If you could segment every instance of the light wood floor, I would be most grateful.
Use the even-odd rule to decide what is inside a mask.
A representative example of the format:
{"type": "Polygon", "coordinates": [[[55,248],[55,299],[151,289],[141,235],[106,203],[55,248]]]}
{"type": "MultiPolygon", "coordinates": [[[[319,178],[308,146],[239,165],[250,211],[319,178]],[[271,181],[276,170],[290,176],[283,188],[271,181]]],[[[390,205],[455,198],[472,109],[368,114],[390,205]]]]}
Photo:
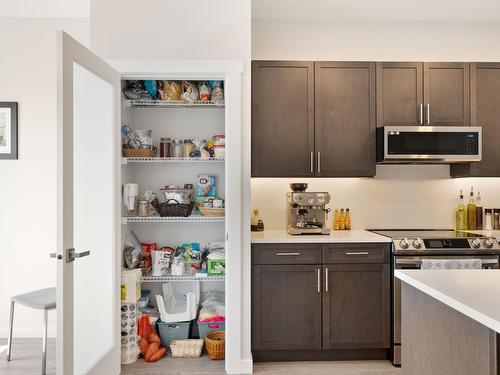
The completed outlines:
{"type": "MultiPolygon", "coordinates": [[[[340,361],[336,362],[282,362],[254,363],[254,374],[284,375],[401,375],[401,369],[393,367],[389,361],[340,361]]],[[[167,357],[154,364],[148,364],[140,359],[132,365],[123,366],[122,375],[221,375],[225,374],[223,361],[211,361],[206,355],[201,358],[191,359],[183,359],[167,357]]],[[[0,375],[39,375],[41,371],[41,340],[33,339],[18,339],[13,341],[12,362],[5,361],[5,352],[0,354],[0,375]]],[[[48,349],[48,375],[55,375],[55,340],[49,340],[48,349]]],[[[6,339],[0,339],[0,346],[6,345],[6,339]]]]}

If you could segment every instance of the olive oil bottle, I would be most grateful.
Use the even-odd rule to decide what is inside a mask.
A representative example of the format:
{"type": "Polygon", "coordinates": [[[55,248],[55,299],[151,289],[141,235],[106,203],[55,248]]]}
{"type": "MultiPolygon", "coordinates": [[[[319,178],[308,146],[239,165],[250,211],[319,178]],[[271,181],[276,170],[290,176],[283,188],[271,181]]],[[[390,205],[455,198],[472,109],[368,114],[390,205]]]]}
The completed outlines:
{"type": "Polygon", "coordinates": [[[464,198],[462,190],[460,191],[460,195],[459,204],[456,213],[456,230],[460,231],[461,230],[466,230],[467,228],[467,212],[464,203],[464,198]]]}
{"type": "Polygon", "coordinates": [[[470,196],[469,198],[469,202],[467,206],[467,229],[470,230],[476,230],[476,207],[474,195],[473,188],[471,188],[470,196]]]}

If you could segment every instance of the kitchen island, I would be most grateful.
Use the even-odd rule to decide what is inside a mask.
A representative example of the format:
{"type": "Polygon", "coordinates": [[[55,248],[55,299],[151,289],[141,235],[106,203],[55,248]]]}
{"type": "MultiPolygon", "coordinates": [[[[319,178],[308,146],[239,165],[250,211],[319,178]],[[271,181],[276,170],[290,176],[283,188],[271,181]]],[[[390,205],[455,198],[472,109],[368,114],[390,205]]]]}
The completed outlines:
{"type": "Polygon", "coordinates": [[[488,375],[497,374],[498,366],[497,342],[500,330],[500,272],[496,270],[448,270],[444,271],[432,270],[427,271],[415,270],[396,270],[394,275],[402,281],[402,340],[405,344],[402,348],[402,368],[405,375],[431,374],[436,375],[488,375]]]}

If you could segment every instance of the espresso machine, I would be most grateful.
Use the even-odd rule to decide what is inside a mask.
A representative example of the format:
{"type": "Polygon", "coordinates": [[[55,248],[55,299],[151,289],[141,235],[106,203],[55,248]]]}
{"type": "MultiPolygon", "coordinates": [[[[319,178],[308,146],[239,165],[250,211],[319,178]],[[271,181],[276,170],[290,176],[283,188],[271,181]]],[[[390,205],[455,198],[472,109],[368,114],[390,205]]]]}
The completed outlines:
{"type": "Polygon", "coordinates": [[[293,191],[287,194],[287,232],[292,235],[307,234],[330,234],[331,229],[329,228],[327,223],[330,210],[325,207],[330,201],[331,198],[328,192],[306,192],[307,184],[290,184],[293,191]]]}

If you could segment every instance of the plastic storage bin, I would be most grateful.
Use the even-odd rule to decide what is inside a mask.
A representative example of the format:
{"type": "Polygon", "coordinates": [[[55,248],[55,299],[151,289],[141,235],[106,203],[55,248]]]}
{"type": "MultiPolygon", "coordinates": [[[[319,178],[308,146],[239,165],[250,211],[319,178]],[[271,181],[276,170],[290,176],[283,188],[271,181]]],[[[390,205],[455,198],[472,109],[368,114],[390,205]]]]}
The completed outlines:
{"type": "Polygon", "coordinates": [[[199,337],[201,338],[205,338],[208,333],[214,331],[225,331],[225,323],[223,322],[197,322],[199,337]]]}
{"type": "Polygon", "coordinates": [[[166,323],[159,320],[157,323],[158,330],[161,341],[161,345],[164,347],[170,347],[170,342],[173,340],[180,340],[189,339],[192,321],[172,323],[166,323]]]}

